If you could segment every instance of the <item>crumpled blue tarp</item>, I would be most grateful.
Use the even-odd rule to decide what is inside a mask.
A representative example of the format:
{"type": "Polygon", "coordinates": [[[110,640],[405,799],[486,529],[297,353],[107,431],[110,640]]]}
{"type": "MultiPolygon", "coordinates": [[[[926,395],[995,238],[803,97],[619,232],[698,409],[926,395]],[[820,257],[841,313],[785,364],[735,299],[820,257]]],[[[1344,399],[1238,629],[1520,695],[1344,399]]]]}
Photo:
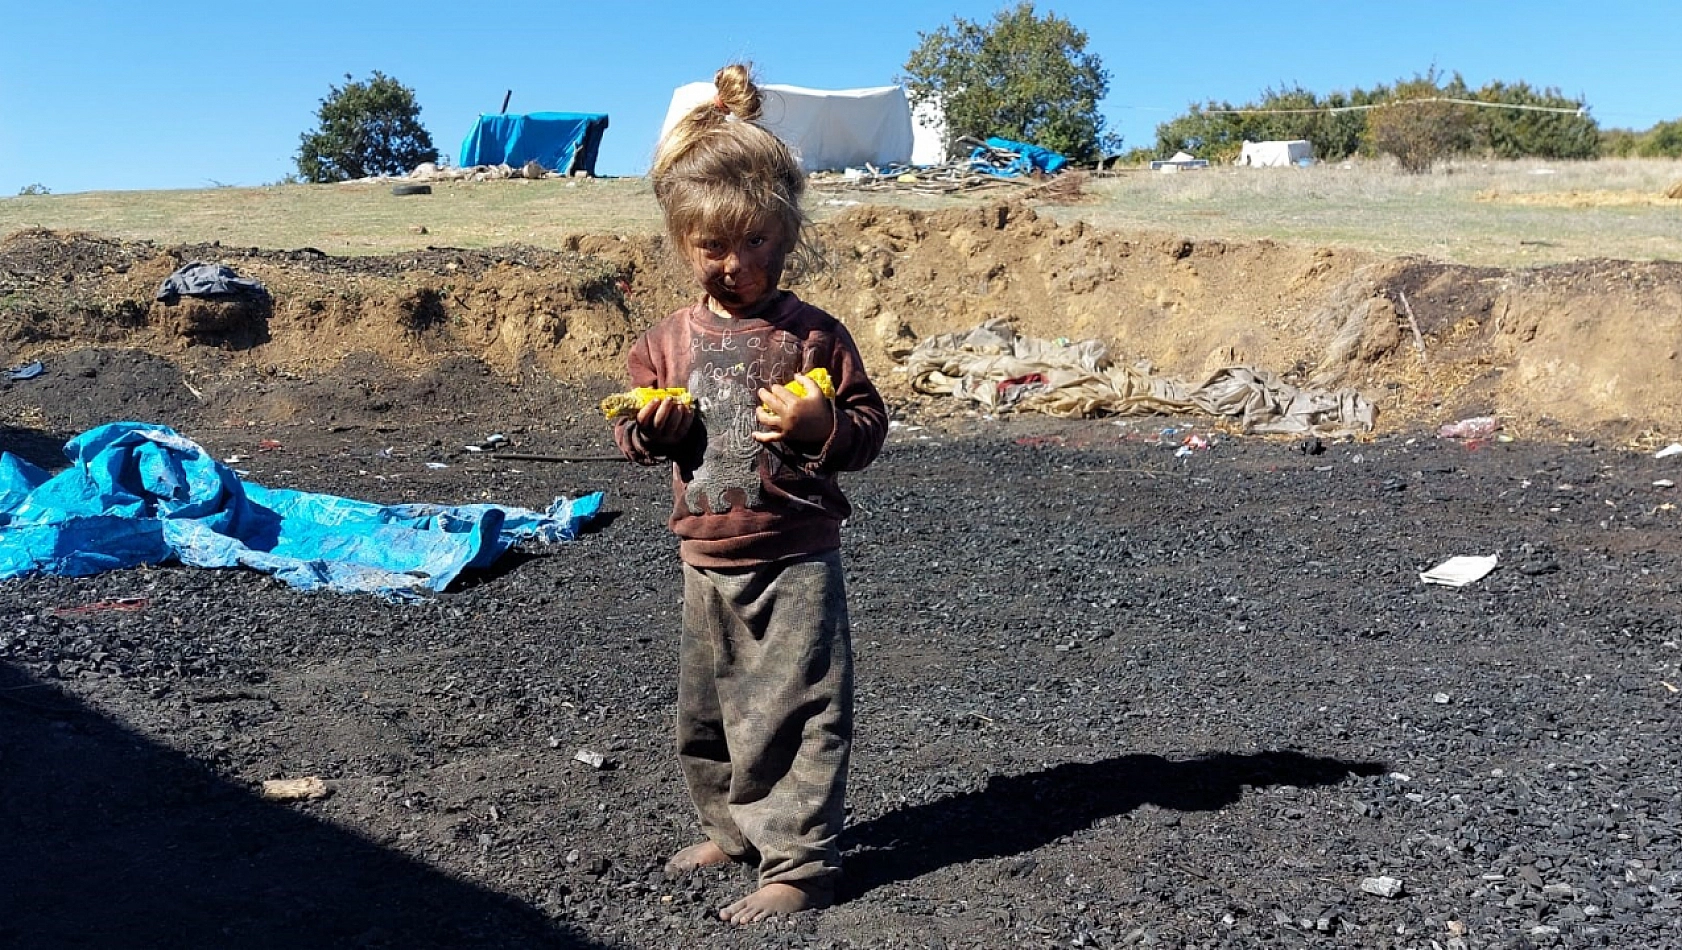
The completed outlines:
{"type": "Polygon", "coordinates": [[[540,112],[527,114],[481,115],[461,147],[459,164],[462,168],[506,164],[517,168],[535,160],[546,169],[568,175],[582,171],[594,176],[599,146],[610,119],[606,114],[540,112]]]}
{"type": "Polygon", "coordinates": [[[1043,147],[990,136],[986,141],[987,148],[978,148],[971,152],[970,165],[976,170],[1002,177],[1017,177],[1030,175],[1037,171],[1046,174],[1053,174],[1061,170],[1069,160],[1061,154],[1043,147]],[[1001,167],[993,163],[994,156],[988,149],[1014,153],[1018,156],[1007,165],[1001,167]]]}
{"type": "Polygon", "coordinates": [[[604,495],[599,491],[574,499],[560,498],[544,512],[489,504],[453,506],[418,504],[385,506],[331,495],[272,489],[244,481],[192,441],[164,426],[122,421],[90,429],[65,444],[72,466],[53,476],[11,453],[0,453],[0,580],[36,573],[78,576],[174,559],[198,567],[245,567],[269,573],[297,588],[371,593],[406,600],[425,590],[441,591],[465,569],[487,567],[519,539],[550,543],[573,539],[600,510],[604,495]]]}
{"type": "Polygon", "coordinates": [[[239,277],[237,273],[226,265],[192,261],[172,272],[160,285],[155,298],[171,305],[182,295],[218,298],[267,297],[268,291],[258,280],[239,277]]]}

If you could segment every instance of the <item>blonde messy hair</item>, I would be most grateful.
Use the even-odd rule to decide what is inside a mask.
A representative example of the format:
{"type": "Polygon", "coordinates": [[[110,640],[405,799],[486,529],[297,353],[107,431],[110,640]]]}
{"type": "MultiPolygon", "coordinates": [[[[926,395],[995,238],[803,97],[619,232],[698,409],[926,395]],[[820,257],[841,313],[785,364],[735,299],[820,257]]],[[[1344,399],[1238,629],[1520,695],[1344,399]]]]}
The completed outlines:
{"type": "Polygon", "coordinates": [[[781,140],[754,121],[762,116],[762,98],[746,64],[730,64],[719,70],[714,79],[716,97],[685,114],[659,144],[650,172],[655,195],[662,209],[669,237],[679,249],[693,236],[705,233],[743,233],[772,219],[781,225],[787,244],[788,262],[796,272],[813,259],[802,232],[807,219],[799,204],[807,182],[799,163],[781,140]]]}

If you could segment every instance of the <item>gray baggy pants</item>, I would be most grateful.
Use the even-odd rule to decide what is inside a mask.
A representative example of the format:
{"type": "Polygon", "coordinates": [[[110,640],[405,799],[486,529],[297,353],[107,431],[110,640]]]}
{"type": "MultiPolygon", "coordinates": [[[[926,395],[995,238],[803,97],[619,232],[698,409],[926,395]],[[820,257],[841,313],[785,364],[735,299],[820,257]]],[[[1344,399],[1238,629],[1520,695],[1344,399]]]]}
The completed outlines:
{"type": "Polygon", "coordinates": [[[844,821],[844,798],[852,740],[853,671],[845,591],[839,551],[742,570],[700,569],[685,565],[677,734],[680,765],[705,834],[734,860],[758,863],[761,883],[833,884],[840,871],[839,835],[844,821]]]}

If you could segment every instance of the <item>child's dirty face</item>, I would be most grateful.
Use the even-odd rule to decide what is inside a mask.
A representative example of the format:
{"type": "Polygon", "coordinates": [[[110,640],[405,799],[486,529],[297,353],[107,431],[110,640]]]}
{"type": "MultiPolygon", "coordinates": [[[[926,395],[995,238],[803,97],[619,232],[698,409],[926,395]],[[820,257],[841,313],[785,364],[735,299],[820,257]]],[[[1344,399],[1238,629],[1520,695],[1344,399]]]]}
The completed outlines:
{"type": "Polygon", "coordinates": [[[776,294],[787,253],[787,242],[783,227],[775,220],[761,222],[741,233],[699,233],[691,236],[685,247],[685,254],[695,276],[712,300],[734,315],[747,315],[776,294]]]}

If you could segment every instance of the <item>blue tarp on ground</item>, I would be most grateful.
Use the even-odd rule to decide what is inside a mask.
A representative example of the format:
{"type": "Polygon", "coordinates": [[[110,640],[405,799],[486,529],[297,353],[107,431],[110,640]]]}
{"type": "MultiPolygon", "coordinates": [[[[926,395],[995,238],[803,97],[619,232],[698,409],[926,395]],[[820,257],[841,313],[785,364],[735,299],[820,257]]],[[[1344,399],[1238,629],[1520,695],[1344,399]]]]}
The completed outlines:
{"type": "Polygon", "coordinates": [[[608,125],[608,115],[549,112],[522,114],[482,115],[461,146],[460,167],[506,164],[517,168],[535,160],[546,169],[566,174],[582,171],[593,176],[601,138],[608,125]]]}
{"type": "Polygon", "coordinates": [[[989,137],[986,141],[987,148],[978,148],[971,152],[970,165],[977,170],[1002,177],[1030,176],[1036,172],[1054,175],[1067,165],[1068,159],[1062,154],[1040,146],[996,137],[989,137]],[[1016,158],[1003,167],[993,164],[997,159],[997,152],[1015,153],[1016,158]]]}
{"type": "Polygon", "coordinates": [[[443,589],[465,569],[487,567],[518,540],[569,541],[601,510],[601,491],[575,499],[560,498],[545,512],[487,504],[452,506],[417,504],[385,506],[330,495],[270,489],[244,481],[190,440],[163,426],[122,421],[91,429],[65,444],[72,466],[52,476],[11,453],[0,453],[0,580],[37,573],[78,576],[173,559],[197,567],[245,567],[269,573],[297,588],[374,593],[399,599],[443,589]]]}

